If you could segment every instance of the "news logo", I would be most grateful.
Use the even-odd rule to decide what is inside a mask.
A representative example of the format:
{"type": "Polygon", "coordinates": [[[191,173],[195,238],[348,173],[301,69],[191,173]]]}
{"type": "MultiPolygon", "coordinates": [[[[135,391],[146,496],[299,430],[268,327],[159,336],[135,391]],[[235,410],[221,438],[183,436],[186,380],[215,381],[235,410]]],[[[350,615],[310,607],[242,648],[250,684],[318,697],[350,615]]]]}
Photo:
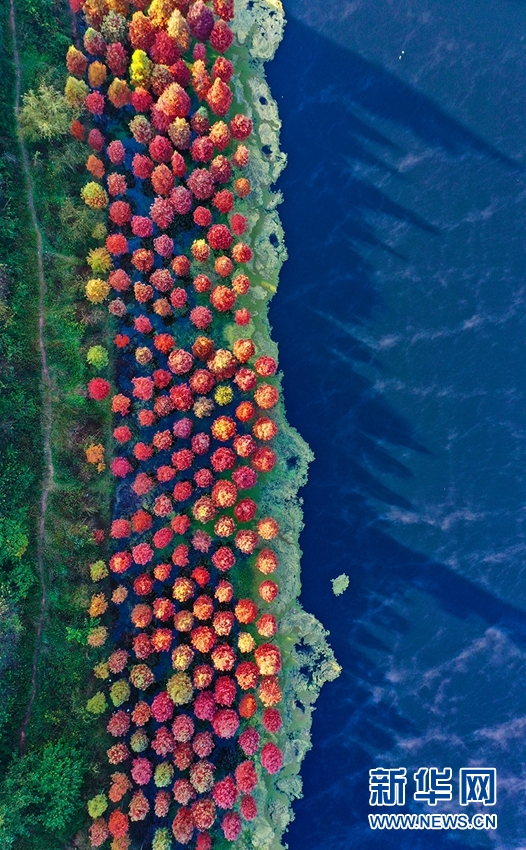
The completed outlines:
{"type": "Polygon", "coordinates": [[[496,768],[486,768],[478,767],[476,768],[461,768],[459,772],[459,802],[461,806],[465,806],[471,803],[481,803],[485,806],[492,806],[496,804],[497,784],[497,773],[496,768]]]}
{"type": "MultiPolygon", "coordinates": [[[[378,767],[369,770],[369,802],[371,806],[404,806],[406,801],[407,777],[407,769],[403,767],[388,768],[378,767]]],[[[459,769],[459,805],[466,806],[473,803],[485,806],[495,806],[497,797],[497,769],[488,767],[465,767],[459,769]]],[[[413,774],[415,788],[412,794],[412,799],[433,806],[442,801],[452,801],[453,797],[452,768],[427,767],[420,767],[413,774]]]]}
{"type": "Polygon", "coordinates": [[[406,768],[395,768],[385,769],[380,767],[369,771],[370,776],[369,780],[370,800],[370,806],[389,806],[398,805],[400,806],[405,804],[405,787],[407,782],[406,773],[406,768]]]}

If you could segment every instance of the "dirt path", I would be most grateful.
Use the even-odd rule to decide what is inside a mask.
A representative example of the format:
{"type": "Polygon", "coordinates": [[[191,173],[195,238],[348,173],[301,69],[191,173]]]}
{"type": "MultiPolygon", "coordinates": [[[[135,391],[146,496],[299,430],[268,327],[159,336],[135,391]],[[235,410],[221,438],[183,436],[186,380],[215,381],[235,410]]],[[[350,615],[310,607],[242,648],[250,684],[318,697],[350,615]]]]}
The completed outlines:
{"type": "Polygon", "coordinates": [[[20,755],[25,752],[26,735],[37,690],[37,671],[40,652],[42,633],[47,604],[47,593],[46,578],[43,560],[46,512],[49,493],[52,487],[54,473],[51,446],[52,408],[52,385],[47,360],[44,333],[45,315],[44,311],[45,283],[43,267],[43,252],[42,237],[35,209],[33,189],[30,173],[28,156],[20,125],[21,70],[18,43],[14,0],[10,0],[10,18],[13,40],[13,51],[16,74],[15,97],[15,112],[17,133],[22,155],[22,162],[29,210],[35,234],[37,247],[37,261],[39,284],[39,302],[38,340],[41,359],[41,378],[43,389],[43,441],[45,468],[42,489],[37,536],[37,559],[41,588],[40,610],[35,640],[30,693],[25,717],[20,730],[20,755]]]}

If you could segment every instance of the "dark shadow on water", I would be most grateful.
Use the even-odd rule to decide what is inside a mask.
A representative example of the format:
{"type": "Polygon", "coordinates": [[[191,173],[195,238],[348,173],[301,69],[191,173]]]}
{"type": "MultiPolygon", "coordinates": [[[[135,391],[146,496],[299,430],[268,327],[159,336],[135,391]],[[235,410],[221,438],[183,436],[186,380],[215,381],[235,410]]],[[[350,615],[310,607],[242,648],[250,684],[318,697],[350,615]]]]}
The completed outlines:
{"type": "MultiPolygon", "coordinates": [[[[326,69],[328,73],[324,83],[311,91],[319,93],[322,103],[337,103],[353,109],[355,114],[349,117],[349,126],[359,131],[363,137],[357,152],[364,162],[374,162],[364,144],[364,140],[382,143],[391,148],[397,148],[396,144],[382,133],[372,128],[365,129],[362,122],[363,114],[357,115],[362,109],[367,116],[380,117],[403,125],[423,142],[433,148],[440,148],[455,156],[480,154],[513,169],[521,168],[521,165],[468,130],[429,98],[380,65],[368,60],[356,53],[344,50],[332,42],[325,41],[329,48],[331,67],[326,69]],[[334,87],[338,87],[337,95],[334,87]]],[[[309,29],[296,20],[289,18],[286,38],[291,39],[290,30],[309,29]]],[[[311,37],[322,41],[323,37],[310,30],[311,37]]]]}
{"type": "MultiPolygon", "coordinates": [[[[378,503],[410,510],[411,504],[396,492],[396,480],[412,477],[411,468],[390,453],[393,447],[426,453],[425,435],[420,434],[386,402],[360,369],[365,364],[381,375],[382,361],[352,330],[366,325],[379,301],[372,269],[365,258],[369,247],[383,245],[370,221],[371,213],[425,231],[431,239],[442,240],[434,227],[414,213],[395,204],[382,191],[382,178],[390,172],[381,157],[398,148],[385,133],[370,125],[377,119],[402,125],[423,144],[454,157],[487,157],[498,168],[516,168],[515,164],[457,123],[438,107],[384,69],[336,46],[296,21],[289,20],[283,45],[268,69],[268,79],[283,118],[282,147],[290,159],[279,185],[286,197],[281,213],[290,259],[282,271],[279,294],[269,311],[275,339],[279,341],[287,414],[316,455],[303,496],[305,512],[302,603],[331,630],[331,643],[344,669],[340,679],[322,689],[314,724],[315,750],[307,757],[303,770],[306,798],[294,805],[297,816],[286,837],[291,850],[382,850],[400,846],[400,833],[374,833],[367,828],[367,770],[375,764],[374,753],[392,748],[396,735],[413,733],[412,722],[379,695],[385,682],[382,670],[371,660],[370,653],[390,654],[390,648],[373,633],[376,626],[401,634],[409,625],[390,605],[414,587],[424,592],[444,609],[459,618],[477,617],[506,633],[521,649],[526,649],[526,615],[446,567],[400,545],[389,536],[388,524],[380,518],[378,503]],[[351,588],[335,605],[328,578],[345,570],[351,577],[351,588]],[[388,487],[380,476],[391,474],[394,485],[388,487]]],[[[408,850],[487,847],[450,834],[404,832],[402,846],[408,850]]]]}

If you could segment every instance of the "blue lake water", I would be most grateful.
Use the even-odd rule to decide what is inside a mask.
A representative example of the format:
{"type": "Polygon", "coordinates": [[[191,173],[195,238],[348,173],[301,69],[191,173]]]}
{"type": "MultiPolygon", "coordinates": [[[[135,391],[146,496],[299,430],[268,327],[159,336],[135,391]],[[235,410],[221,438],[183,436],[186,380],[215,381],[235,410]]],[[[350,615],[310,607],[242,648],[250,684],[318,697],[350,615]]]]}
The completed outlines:
{"type": "MultiPolygon", "coordinates": [[[[313,726],[313,748],[303,764],[305,798],[295,805],[296,818],[288,833],[290,850],[346,850],[350,848],[487,848],[522,850],[526,847],[526,473],[526,60],[526,2],[522,0],[395,0],[288,0],[285,37],[267,73],[283,119],[282,146],[290,160],[279,184],[286,198],[281,210],[289,256],[270,315],[280,354],[288,416],[317,455],[303,494],[305,513],[302,602],[325,623],[343,672],[339,680],[323,688],[313,726]],[[376,765],[407,767],[408,777],[420,766],[452,767],[483,765],[498,768],[498,828],[495,832],[372,832],[368,827],[368,769],[376,765]],[[343,571],[350,575],[351,585],[342,597],[333,596],[330,581],[343,571]]],[[[437,804],[436,811],[459,811],[456,781],[452,804],[437,804]]],[[[405,811],[427,811],[424,805],[411,804],[405,811]]]]}

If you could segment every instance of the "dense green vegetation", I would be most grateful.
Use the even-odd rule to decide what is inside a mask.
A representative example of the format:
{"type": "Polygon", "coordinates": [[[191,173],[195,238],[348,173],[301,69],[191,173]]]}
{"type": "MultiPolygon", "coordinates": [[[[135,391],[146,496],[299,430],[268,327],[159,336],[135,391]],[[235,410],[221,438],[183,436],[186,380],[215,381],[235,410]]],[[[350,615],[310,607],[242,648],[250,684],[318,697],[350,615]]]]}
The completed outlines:
{"type": "Polygon", "coordinates": [[[35,612],[32,597],[36,578],[33,562],[35,517],[38,507],[38,483],[42,474],[40,430],[40,409],[39,360],[36,346],[37,292],[38,281],[34,269],[35,240],[20,188],[20,163],[13,116],[14,69],[10,60],[11,48],[6,7],[2,13],[2,45],[0,61],[4,92],[12,95],[0,99],[0,207],[3,212],[0,230],[0,584],[2,619],[0,629],[0,669],[4,693],[0,706],[1,754],[10,753],[11,743],[4,734],[15,709],[15,695],[28,670],[21,661],[15,666],[18,645],[23,623],[27,626],[35,612]]]}
{"type": "Polygon", "coordinates": [[[64,56],[71,41],[68,6],[56,0],[16,0],[16,11],[22,70],[22,93],[26,92],[25,127],[37,212],[44,240],[46,348],[53,385],[52,436],[54,480],[47,511],[44,549],[47,601],[37,672],[37,688],[28,728],[24,756],[19,755],[20,731],[28,706],[41,593],[36,554],[36,540],[43,474],[41,364],[37,341],[38,285],[35,235],[29,215],[14,115],[15,75],[8,3],[0,11],[0,65],[4,95],[0,102],[0,333],[0,679],[2,694],[0,702],[0,845],[6,850],[53,850],[68,846],[67,838],[83,825],[85,806],[81,798],[90,791],[90,762],[98,733],[85,706],[94,653],[85,647],[86,609],[89,602],[88,565],[101,551],[93,541],[93,530],[106,524],[108,482],[105,472],[99,475],[86,463],[85,448],[92,439],[101,439],[105,423],[94,418],[84,388],[93,370],[85,361],[88,348],[104,341],[106,330],[104,314],[80,307],[87,268],[83,259],[95,243],[91,236],[98,219],[79,199],[86,158],[81,146],[67,135],[64,107],[46,113],[47,131],[39,133],[35,112],[42,104],[42,92],[64,87],[64,56]]]}

